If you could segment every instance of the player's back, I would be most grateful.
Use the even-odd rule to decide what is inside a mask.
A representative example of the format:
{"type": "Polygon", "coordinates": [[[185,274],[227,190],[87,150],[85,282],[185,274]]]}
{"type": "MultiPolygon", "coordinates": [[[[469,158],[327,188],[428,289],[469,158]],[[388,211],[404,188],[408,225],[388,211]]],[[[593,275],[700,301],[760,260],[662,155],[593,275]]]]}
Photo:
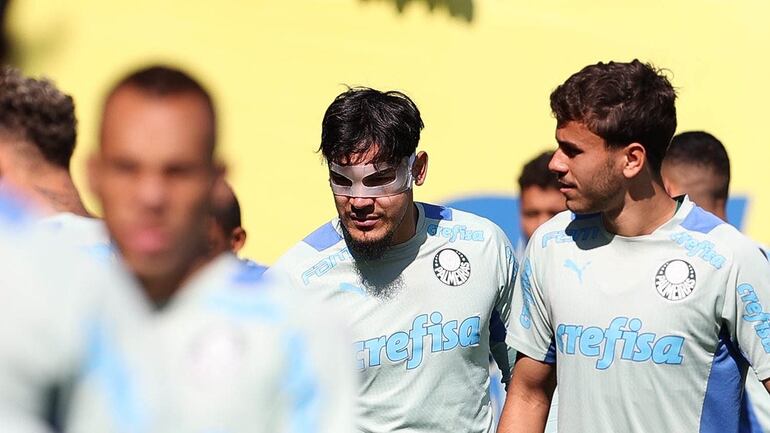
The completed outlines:
{"type": "Polygon", "coordinates": [[[490,347],[507,361],[508,353],[502,342],[508,310],[506,301],[515,271],[515,261],[509,244],[499,227],[480,217],[448,208],[417,202],[418,218],[415,236],[407,242],[389,248],[381,258],[369,264],[355,262],[345,243],[336,219],[318,229],[284,255],[267,273],[287,280],[290,286],[301,289],[308,296],[319,296],[350,318],[356,361],[361,379],[358,401],[360,432],[444,432],[448,431],[485,432],[492,430],[492,411],[488,391],[489,378],[488,371],[490,347]]]}
{"type": "Polygon", "coordinates": [[[130,431],[181,432],[217,431],[258,433],[265,432],[344,432],[352,429],[352,378],[347,341],[334,321],[314,306],[277,292],[261,277],[261,270],[242,265],[233,255],[225,254],[199,272],[164,307],[150,306],[143,297],[137,297],[126,307],[136,314],[97,318],[89,333],[87,370],[75,394],[69,430],[75,432],[130,431]]]}
{"type": "Polygon", "coordinates": [[[740,398],[748,358],[760,374],[768,376],[770,364],[760,335],[741,312],[754,292],[752,285],[767,292],[768,276],[760,269],[752,269],[752,263],[763,260],[751,243],[730,226],[684,199],[673,218],[648,235],[628,238],[607,233],[599,215],[575,217],[566,211],[540,227],[530,242],[517,287],[509,343],[528,356],[548,362],[556,362],[560,394],[559,429],[566,432],[659,431],[694,432],[737,432],[740,398]]]}

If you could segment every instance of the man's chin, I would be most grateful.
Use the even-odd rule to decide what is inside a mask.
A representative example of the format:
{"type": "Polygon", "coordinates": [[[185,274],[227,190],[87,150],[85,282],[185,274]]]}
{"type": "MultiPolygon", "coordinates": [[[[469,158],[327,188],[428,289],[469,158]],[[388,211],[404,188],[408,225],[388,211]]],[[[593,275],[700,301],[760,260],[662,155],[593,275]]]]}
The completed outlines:
{"type": "Polygon", "coordinates": [[[392,242],[393,232],[387,232],[383,234],[377,233],[373,230],[364,232],[365,231],[355,230],[351,232],[348,228],[343,225],[342,228],[343,235],[349,250],[356,260],[369,261],[381,258],[392,242]]]}

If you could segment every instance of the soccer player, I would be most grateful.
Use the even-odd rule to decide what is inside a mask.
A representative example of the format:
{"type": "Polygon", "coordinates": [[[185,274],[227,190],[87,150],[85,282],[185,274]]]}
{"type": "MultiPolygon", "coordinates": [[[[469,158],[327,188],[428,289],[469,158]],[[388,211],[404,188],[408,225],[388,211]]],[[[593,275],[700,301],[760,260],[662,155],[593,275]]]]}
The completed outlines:
{"type": "Polygon", "coordinates": [[[688,198],[673,199],[665,192],[659,168],[676,127],[675,92],[667,78],[648,65],[636,60],[629,63],[608,62],[587,66],[551,93],[551,106],[557,120],[556,136],[559,146],[549,166],[559,177],[569,210],[539,227],[529,243],[518,282],[508,340],[519,352],[499,432],[542,432],[555,381],[560,385],[559,428],[561,432],[737,432],[743,383],[748,363],[765,383],[770,374],[770,342],[766,306],[770,296],[770,278],[765,260],[752,242],[714,215],[694,206],[688,198]]]}
{"type": "Polygon", "coordinates": [[[453,209],[414,201],[413,185],[423,185],[427,172],[428,154],[416,151],[423,125],[418,108],[405,94],[394,91],[383,92],[369,88],[352,88],[336,97],[323,117],[320,149],[328,165],[330,186],[338,216],[316,230],[291,249],[267,272],[340,308],[352,321],[353,344],[361,382],[358,404],[358,430],[362,432],[408,431],[413,432],[491,432],[493,416],[488,394],[490,350],[508,379],[513,355],[503,341],[516,265],[510,245],[502,231],[488,220],[453,209]]]}
{"type": "Polygon", "coordinates": [[[726,222],[726,208],[729,190],[730,176],[730,163],[728,155],[722,143],[715,137],[707,132],[699,131],[689,131],[674,136],[665,156],[661,169],[664,185],[669,194],[673,197],[685,194],[696,204],[726,222]]]}
{"type": "Polygon", "coordinates": [[[11,190],[32,203],[40,225],[77,246],[100,254],[109,251],[109,241],[103,225],[98,219],[91,218],[83,204],[69,172],[70,160],[76,144],[77,128],[73,99],[61,91],[50,81],[26,77],[17,69],[4,65],[0,70],[0,176],[3,188],[11,190]]]}
{"type": "MultiPolygon", "coordinates": [[[[710,133],[702,131],[688,131],[674,136],[663,161],[661,172],[666,189],[673,198],[685,194],[697,205],[726,221],[726,214],[730,177],[730,161],[724,145],[710,133]]],[[[749,373],[746,383],[746,392],[743,403],[745,431],[759,432],[770,431],[770,397],[754,374],[749,373]]],[[[765,255],[764,249],[760,248],[765,255]]]]}

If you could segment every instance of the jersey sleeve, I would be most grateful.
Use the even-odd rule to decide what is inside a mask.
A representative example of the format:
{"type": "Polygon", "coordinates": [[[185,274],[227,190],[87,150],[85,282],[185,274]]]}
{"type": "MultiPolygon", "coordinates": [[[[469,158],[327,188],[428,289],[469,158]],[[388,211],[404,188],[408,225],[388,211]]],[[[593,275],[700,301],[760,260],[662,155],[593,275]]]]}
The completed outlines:
{"type": "Polygon", "coordinates": [[[726,290],[722,318],[729,328],[731,337],[737,344],[741,352],[755,371],[760,380],[770,379],[770,309],[770,265],[760,251],[747,239],[742,239],[740,247],[736,249],[733,266],[729,275],[726,290]]]}
{"type": "Polygon", "coordinates": [[[533,359],[550,363],[555,363],[555,353],[553,349],[553,332],[538,269],[541,264],[536,242],[534,237],[526,249],[514,290],[512,309],[513,317],[508,328],[507,343],[516,350],[533,359]]]}
{"type": "Polygon", "coordinates": [[[502,382],[506,383],[510,381],[512,367],[515,361],[516,351],[506,343],[507,328],[509,324],[513,291],[518,269],[518,263],[513,252],[512,246],[503,232],[499,231],[502,242],[497,252],[501,270],[500,281],[496,301],[490,317],[490,351],[502,374],[502,382]]]}

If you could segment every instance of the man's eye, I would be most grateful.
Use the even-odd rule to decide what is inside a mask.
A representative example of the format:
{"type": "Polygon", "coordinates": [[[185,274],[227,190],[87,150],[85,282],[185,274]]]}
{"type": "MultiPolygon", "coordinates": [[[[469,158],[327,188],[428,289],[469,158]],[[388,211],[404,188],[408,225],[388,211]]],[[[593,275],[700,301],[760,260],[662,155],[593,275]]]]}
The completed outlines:
{"type": "Polygon", "coordinates": [[[381,186],[389,184],[395,181],[396,176],[395,172],[390,172],[392,173],[378,174],[368,177],[363,180],[363,184],[370,187],[381,186]]]}
{"type": "Polygon", "coordinates": [[[330,179],[333,184],[340,186],[345,186],[347,187],[352,186],[352,182],[350,180],[343,176],[333,173],[330,174],[330,179]]]}

